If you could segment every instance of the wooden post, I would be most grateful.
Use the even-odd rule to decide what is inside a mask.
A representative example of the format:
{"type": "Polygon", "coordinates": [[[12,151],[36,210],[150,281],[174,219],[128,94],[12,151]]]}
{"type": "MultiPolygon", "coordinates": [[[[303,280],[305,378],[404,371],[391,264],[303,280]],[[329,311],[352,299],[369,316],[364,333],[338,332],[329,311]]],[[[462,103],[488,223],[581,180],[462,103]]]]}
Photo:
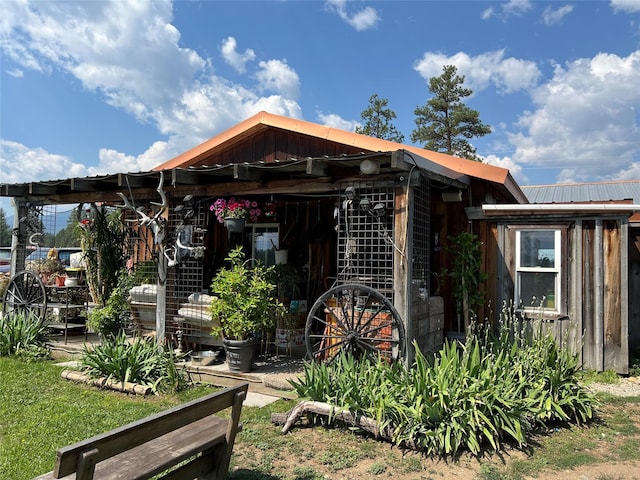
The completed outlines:
{"type": "Polygon", "coordinates": [[[414,337],[415,328],[413,324],[413,320],[410,316],[411,309],[410,296],[411,287],[410,280],[410,274],[406,257],[411,255],[408,243],[408,238],[411,226],[409,213],[410,207],[409,198],[413,187],[397,187],[395,191],[394,222],[394,236],[393,240],[396,246],[393,251],[394,258],[393,267],[394,301],[394,306],[400,314],[405,328],[405,342],[406,360],[408,364],[412,364],[415,353],[410,345],[414,337]]]}
{"type": "Polygon", "coordinates": [[[583,320],[583,303],[582,299],[583,283],[583,229],[582,220],[576,220],[570,248],[573,261],[571,271],[571,278],[568,307],[568,313],[570,318],[570,322],[573,327],[571,332],[569,341],[573,352],[578,354],[579,363],[583,364],[583,346],[582,344],[584,331],[583,320]]]}
{"type": "Polygon", "coordinates": [[[165,327],[166,305],[166,289],[167,267],[167,260],[163,253],[164,249],[164,241],[158,245],[159,250],[158,261],[157,283],[156,304],[156,342],[159,346],[164,344],[165,338],[165,327]]]}
{"type": "Polygon", "coordinates": [[[604,246],[603,241],[603,224],[602,220],[596,220],[595,227],[595,236],[593,244],[594,252],[594,316],[593,316],[595,356],[595,364],[594,368],[598,371],[603,371],[604,365],[604,296],[604,287],[603,250],[604,246]]]}

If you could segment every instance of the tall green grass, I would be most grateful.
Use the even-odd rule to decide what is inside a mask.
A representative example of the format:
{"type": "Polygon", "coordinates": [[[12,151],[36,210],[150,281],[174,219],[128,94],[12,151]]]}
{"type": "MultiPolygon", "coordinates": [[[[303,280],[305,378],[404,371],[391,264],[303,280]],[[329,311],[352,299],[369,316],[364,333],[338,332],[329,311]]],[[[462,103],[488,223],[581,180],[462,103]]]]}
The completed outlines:
{"type": "Polygon", "coordinates": [[[154,339],[141,338],[127,339],[126,334],[121,333],[117,335],[104,337],[102,344],[91,348],[85,347],[81,361],[81,369],[92,377],[102,377],[123,383],[130,382],[150,387],[154,393],[181,390],[187,386],[186,374],[182,368],[177,365],[178,357],[171,348],[156,345],[154,339]]]}
{"type": "Polygon", "coordinates": [[[428,454],[453,455],[463,448],[477,455],[484,449],[499,450],[506,441],[522,447],[527,445],[528,434],[540,427],[557,422],[586,422],[593,417],[595,399],[579,385],[577,357],[565,349],[560,349],[551,337],[541,332],[532,336],[516,330],[514,322],[504,321],[495,334],[489,330],[478,329],[468,336],[465,343],[446,342],[435,358],[429,360],[417,350],[416,358],[410,369],[401,364],[388,365],[384,360],[358,362],[348,355],[338,357],[330,364],[307,363],[303,377],[292,384],[299,396],[325,402],[376,420],[379,430],[390,432],[395,443],[421,450],[428,454]]]}
{"type": "Polygon", "coordinates": [[[31,312],[15,311],[4,314],[0,320],[0,356],[8,356],[15,355],[20,357],[24,360],[31,360],[48,357],[49,353],[45,345],[45,340],[47,332],[47,328],[44,323],[44,318],[41,318],[31,312]]]}

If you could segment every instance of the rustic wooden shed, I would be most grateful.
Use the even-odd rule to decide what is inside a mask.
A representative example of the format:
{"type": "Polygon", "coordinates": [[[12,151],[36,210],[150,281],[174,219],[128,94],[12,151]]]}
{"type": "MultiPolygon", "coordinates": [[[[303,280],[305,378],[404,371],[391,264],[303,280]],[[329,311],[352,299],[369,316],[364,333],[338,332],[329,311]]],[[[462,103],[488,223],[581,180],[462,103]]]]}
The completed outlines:
{"type": "MultiPolygon", "coordinates": [[[[152,259],[158,263],[156,329],[159,336],[177,332],[198,337],[182,323],[187,310],[192,313],[194,295],[206,294],[213,275],[233,245],[242,244],[256,257],[272,264],[278,251],[288,250],[288,263],[302,275],[298,300],[308,308],[332,285],[354,282],[370,286],[398,311],[408,340],[416,340],[422,350],[432,350],[441,344],[446,331],[455,329],[451,285],[445,282],[436,293],[434,277],[450,261],[443,246],[449,237],[478,227],[465,215],[465,208],[488,204],[509,204],[526,202],[526,197],[506,169],[263,112],[258,114],[150,171],[0,186],[0,195],[14,197],[17,206],[16,219],[24,218],[34,205],[97,202],[122,205],[126,198],[129,218],[139,216],[143,225],[133,225],[129,253],[134,263],[152,259]],[[216,199],[233,197],[255,201],[262,211],[257,221],[248,224],[239,234],[230,234],[209,209],[216,199]]],[[[14,243],[18,254],[26,243],[25,225],[16,221],[14,243]]],[[[16,267],[22,258],[16,255],[16,267]]]]}
{"type": "Polygon", "coordinates": [[[469,218],[480,221],[486,268],[491,280],[487,282],[487,300],[497,313],[505,302],[514,301],[514,307],[522,316],[551,330],[559,342],[565,342],[581,356],[584,367],[600,371],[611,369],[623,375],[629,371],[629,342],[630,330],[638,327],[634,320],[637,316],[638,274],[636,266],[638,257],[638,229],[630,227],[630,217],[640,209],[638,205],[619,203],[490,205],[468,209],[469,218]]]}

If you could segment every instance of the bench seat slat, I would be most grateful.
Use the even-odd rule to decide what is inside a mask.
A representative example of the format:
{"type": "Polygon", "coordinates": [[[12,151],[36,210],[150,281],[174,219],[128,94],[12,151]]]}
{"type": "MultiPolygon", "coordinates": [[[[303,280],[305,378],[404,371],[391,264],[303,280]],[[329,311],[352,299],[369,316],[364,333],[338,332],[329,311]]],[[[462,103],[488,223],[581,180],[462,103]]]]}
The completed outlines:
{"type": "Polygon", "coordinates": [[[57,453],[58,459],[55,470],[56,478],[63,478],[70,473],[75,472],[79,453],[93,447],[99,450],[96,462],[100,462],[128,449],[144,444],[152,439],[170,432],[204,417],[220,411],[232,405],[236,389],[227,389],[222,391],[211,394],[121,427],[66,447],[60,448],[57,453]]]}
{"type": "Polygon", "coordinates": [[[147,479],[172,467],[202,451],[224,442],[228,421],[215,416],[211,416],[167,434],[143,445],[133,448],[100,463],[96,466],[95,479],[114,480],[140,480],[147,479]]]}
{"type": "Polygon", "coordinates": [[[59,449],[54,470],[35,479],[40,480],[91,478],[103,480],[140,480],[149,479],[163,473],[162,478],[180,480],[205,476],[209,478],[225,478],[229,460],[239,426],[240,411],[249,386],[246,382],[240,385],[211,394],[107,432],[59,449]],[[231,418],[222,418],[215,414],[231,407],[231,418]],[[77,462],[82,456],[84,467],[77,462]],[[76,473],[79,467],[85,474],[76,473]],[[175,469],[167,474],[166,469],[175,469]]]}

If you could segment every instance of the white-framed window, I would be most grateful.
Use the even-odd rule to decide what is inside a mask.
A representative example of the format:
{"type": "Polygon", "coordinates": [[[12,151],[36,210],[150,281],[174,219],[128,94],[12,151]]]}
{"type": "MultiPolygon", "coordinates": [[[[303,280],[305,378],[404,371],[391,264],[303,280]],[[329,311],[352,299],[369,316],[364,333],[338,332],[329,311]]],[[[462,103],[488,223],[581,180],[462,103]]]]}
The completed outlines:
{"type": "Polygon", "coordinates": [[[245,228],[245,235],[248,235],[251,246],[251,257],[261,262],[267,266],[276,264],[275,256],[275,252],[279,248],[279,224],[275,223],[271,224],[262,224],[248,224],[245,228]]]}
{"type": "Polygon", "coordinates": [[[561,299],[561,267],[562,263],[561,234],[561,229],[525,228],[516,230],[516,260],[515,293],[516,305],[527,310],[537,310],[542,309],[553,312],[560,312],[561,299]]]}

